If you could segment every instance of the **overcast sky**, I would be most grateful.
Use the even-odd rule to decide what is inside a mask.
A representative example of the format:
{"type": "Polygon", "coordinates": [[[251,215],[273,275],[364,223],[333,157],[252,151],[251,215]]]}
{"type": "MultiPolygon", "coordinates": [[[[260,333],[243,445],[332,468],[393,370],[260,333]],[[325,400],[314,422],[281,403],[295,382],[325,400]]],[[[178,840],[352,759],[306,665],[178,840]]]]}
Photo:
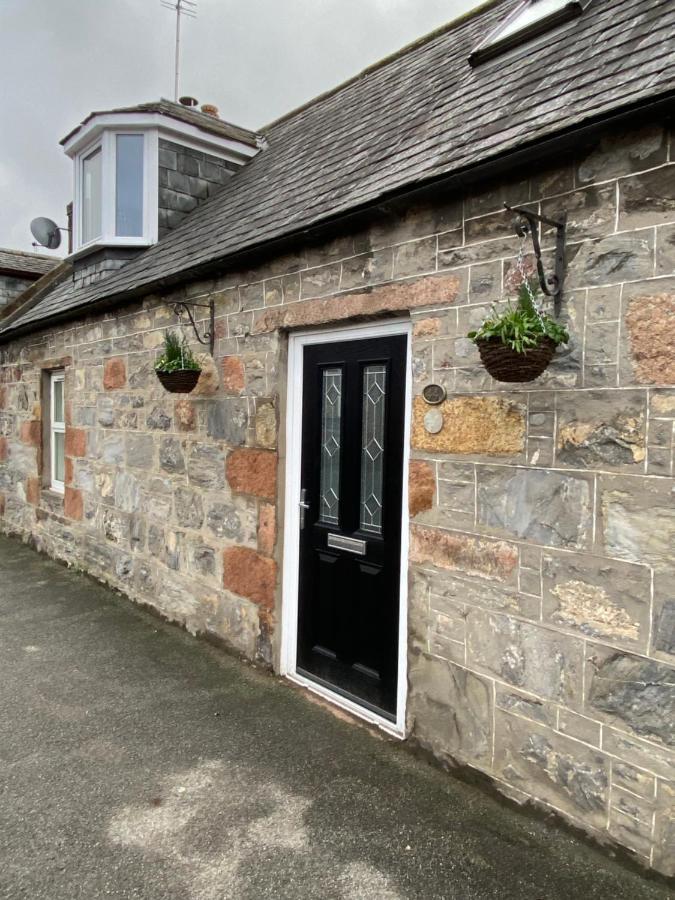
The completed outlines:
{"type": "MultiPolygon", "coordinates": [[[[30,219],[43,214],[65,225],[65,206],[71,198],[71,167],[58,141],[89,112],[173,96],[173,66],[175,14],[161,7],[160,0],[0,0],[0,246],[31,251],[30,219]]],[[[477,5],[477,0],[245,0],[198,0],[198,18],[183,20],[180,92],[217,105],[223,118],[250,128],[257,128],[352,75],[369,64],[477,5]]]]}

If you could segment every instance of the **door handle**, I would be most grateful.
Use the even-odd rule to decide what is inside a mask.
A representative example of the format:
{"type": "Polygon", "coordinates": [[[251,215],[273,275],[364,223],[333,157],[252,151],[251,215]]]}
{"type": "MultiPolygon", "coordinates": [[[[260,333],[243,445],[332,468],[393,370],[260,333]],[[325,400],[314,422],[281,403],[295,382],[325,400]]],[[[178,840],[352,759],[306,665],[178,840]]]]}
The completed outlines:
{"type": "Polygon", "coordinates": [[[304,529],[305,523],[306,511],[310,508],[310,504],[306,500],[306,489],[302,488],[300,494],[300,499],[299,503],[300,513],[300,530],[304,529]]]}

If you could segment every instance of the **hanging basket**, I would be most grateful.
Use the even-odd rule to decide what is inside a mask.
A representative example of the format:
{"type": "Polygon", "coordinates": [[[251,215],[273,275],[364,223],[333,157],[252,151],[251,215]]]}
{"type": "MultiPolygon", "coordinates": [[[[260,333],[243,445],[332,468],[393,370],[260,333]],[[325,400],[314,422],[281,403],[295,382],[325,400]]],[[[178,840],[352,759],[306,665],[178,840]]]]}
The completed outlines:
{"type": "Polygon", "coordinates": [[[171,372],[155,371],[160,382],[167,391],[173,393],[189,393],[193,391],[197,384],[201,374],[201,370],[189,369],[184,369],[171,372]]]}
{"type": "Polygon", "coordinates": [[[482,363],[490,375],[496,380],[502,382],[529,382],[535,380],[546,370],[553,358],[557,344],[548,337],[543,337],[537,346],[520,353],[514,350],[497,338],[480,339],[476,340],[482,363]]]}

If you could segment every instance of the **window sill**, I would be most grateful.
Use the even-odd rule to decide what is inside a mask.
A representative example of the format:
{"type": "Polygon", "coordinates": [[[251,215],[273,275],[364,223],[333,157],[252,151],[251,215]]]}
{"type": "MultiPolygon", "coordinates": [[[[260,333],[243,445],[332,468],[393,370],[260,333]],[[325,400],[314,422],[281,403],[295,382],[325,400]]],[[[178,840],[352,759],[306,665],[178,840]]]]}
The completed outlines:
{"type": "Polygon", "coordinates": [[[101,238],[80,247],[66,257],[66,261],[71,262],[105,248],[143,248],[151,246],[156,242],[146,237],[126,238],[115,237],[113,238],[101,238]]]}

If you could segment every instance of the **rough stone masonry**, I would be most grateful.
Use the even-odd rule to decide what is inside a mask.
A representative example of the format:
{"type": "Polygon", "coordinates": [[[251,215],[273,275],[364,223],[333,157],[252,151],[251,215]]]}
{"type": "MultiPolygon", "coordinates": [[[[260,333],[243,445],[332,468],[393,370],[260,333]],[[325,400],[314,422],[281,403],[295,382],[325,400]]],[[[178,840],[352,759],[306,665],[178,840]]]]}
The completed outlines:
{"type": "Polygon", "coordinates": [[[414,322],[408,718],[409,736],[446,761],[479,768],[509,797],[550,808],[603,841],[614,841],[662,873],[675,874],[675,509],[673,502],[673,426],[675,419],[675,171],[673,135],[656,122],[633,133],[607,133],[573,160],[546,163],[474,192],[374,217],[367,228],[266,261],[250,272],[227,272],[221,278],[36,333],[2,347],[0,377],[0,520],[3,531],[19,534],[55,557],[86,570],[195,633],[212,633],[248,657],[278,663],[284,458],[279,409],[285,395],[286,340],[289,329],[397,314],[414,322]],[[563,315],[572,339],[545,375],[532,384],[503,387],[489,379],[466,335],[500,296],[518,248],[503,202],[526,203],[548,217],[568,211],[568,263],[563,315]],[[194,394],[177,398],[164,392],[152,371],[165,328],[176,323],[167,301],[185,296],[216,299],[218,341],[194,394]],[[44,370],[64,366],[67,408],[65,497],[46,489],[41,456],[44,370]],[[440,433],[425,432],[422,387],[434,380],[447,388],[440,433]]]}

